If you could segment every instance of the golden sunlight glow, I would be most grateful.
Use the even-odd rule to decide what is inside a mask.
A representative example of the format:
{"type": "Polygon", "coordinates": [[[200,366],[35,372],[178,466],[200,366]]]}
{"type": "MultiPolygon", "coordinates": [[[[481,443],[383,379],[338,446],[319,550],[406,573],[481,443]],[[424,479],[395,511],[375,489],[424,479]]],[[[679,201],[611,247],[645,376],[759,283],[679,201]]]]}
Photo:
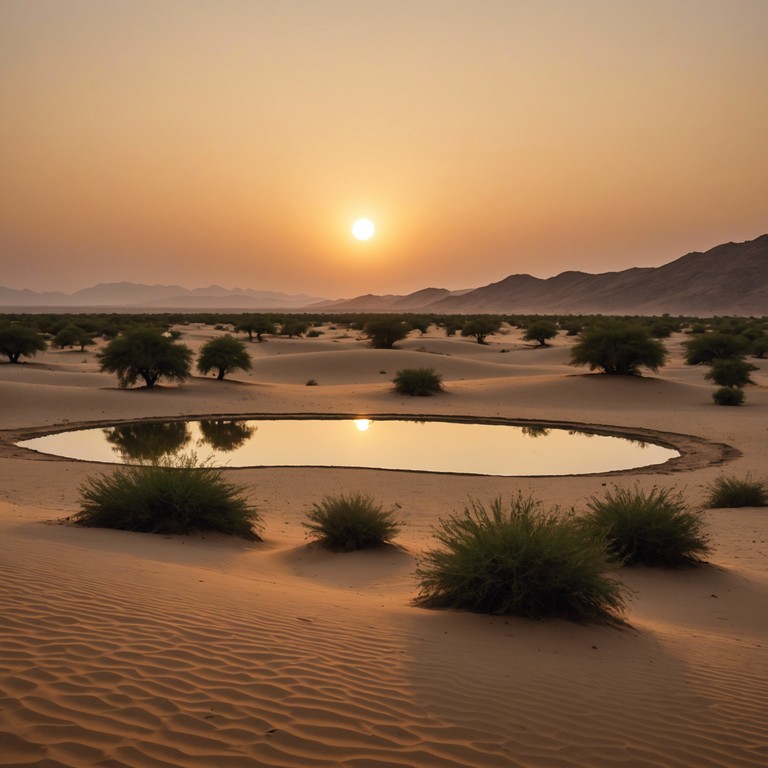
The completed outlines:
{"type": "Polygon", "coordinates": [[[368,430],[370,426],[371,422],[369,419],[355,419],[354,423],[356,427],[359,431],[364,432],[368,430]]]}
{"type": "Polygon", "coordinates": [[[352,225],[352,232],[355,238],[359,240],[368,240],[375,234],[375,225],[370,219],[359,219],[352,225]]]}

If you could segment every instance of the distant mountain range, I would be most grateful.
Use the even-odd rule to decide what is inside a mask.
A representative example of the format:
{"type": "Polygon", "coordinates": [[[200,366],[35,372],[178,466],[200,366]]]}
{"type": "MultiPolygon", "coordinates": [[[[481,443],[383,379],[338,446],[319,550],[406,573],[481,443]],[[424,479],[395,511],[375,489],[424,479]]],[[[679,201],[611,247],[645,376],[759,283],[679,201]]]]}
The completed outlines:
{"type": "Polygon", "coordinates": [[[39,293],[28,290],[17,290],[0,286],[0,308],[25,307],[99,308],[119,310],[129,308],[135,311],[145,310],[149,312],[171,309],[190,310],[202,309],[243,310],[300,309],[324,300],[320,297],[303,294],[291,295],[278,292],[237,288],[227,289],[217,285],[192,290],[176,285],[149,285],[122,282],[118,283],[104,283],[69,294],[54,292],[39,293]]]}
{"type": "Polygon", "coordinates": [[[768,233],[751,241],[722,244],[703,253],[693,252],[660,267],[627,269],[622,271],[598,274],[569,271],[544,280],[525,274],[511,275],[498,282],[478,288],[455,291],[430,287],[407,295],[365,295],[350,299],[330,300],[301,294],[295,295],[247,289],[226,289],[216,285],[192,290],[177,286],[114,283],[102,284],[70,294],[54,292],[42,293],[0,287],[0,310],[47,308],[84,308],[122,311],[201,310],[247,311],[276,310],[319,312],[422,312],[450,314],[497,313],[599,313],[603,314],[768,315],[768,233]]]}

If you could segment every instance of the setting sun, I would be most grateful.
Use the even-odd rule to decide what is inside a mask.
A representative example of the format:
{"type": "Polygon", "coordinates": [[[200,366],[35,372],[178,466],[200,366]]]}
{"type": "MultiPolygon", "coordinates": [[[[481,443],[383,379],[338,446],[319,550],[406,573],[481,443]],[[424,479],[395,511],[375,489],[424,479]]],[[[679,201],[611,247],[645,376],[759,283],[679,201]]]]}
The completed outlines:
{"type": "Polygon", "coordinates": [[[370,219],[359,219],[352,225],[352,232],[355,238],[359,240],[368,240],[375,234],[375,225],[370,219]]]}

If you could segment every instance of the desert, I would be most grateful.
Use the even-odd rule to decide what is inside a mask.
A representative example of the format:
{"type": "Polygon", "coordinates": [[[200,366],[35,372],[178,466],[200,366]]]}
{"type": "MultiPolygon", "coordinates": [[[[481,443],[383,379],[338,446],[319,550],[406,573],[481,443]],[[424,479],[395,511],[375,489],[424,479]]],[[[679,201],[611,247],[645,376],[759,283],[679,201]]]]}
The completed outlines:
{"type": "MultiPolygon", "coordinates": [[[[631,592],[625,625],[583,624],[557,619],[540,621],[416,607],[414,572],[440,518],[476,500],[530,493],[546,507],[581,510],[589,497],[613,486],[676,487],[693,507],[704,507],[709,485],[720,475],[766,477],[768,366],[759,358],[742,408],[716,408],[701,366],[684,365],[681,332],[666,340],[670,361],[654,375],[608,376],[569,366],[571,338],[561,333],[544,348],[523,342],[519,328],[506,326],[482,345],[431,326],[426,334],[412,333],[392,350],[376,350],[356,332],[325,325],[319,338],[275,338],[247,344],[254,368],[219,381],[209,376],[152,388],[119,389],[114,376],[99,370],[96,348],[46,350],[18,365],[0,364],[0,524],[1,528],[0,765],[48,768],[76,766],[369,766],[723,766],[759,766],[768,758],[766,566],[768,519],[763,508],[701,510],[712,547],[707,566],[680,569],[622,568],[617,574],[631,592]],[[64,520],[78,509],[78,488],[88,478],[111,470],[105,465],[38,454],[14,446],[20,436],[49,429],[162,418],[274,414],[384,414],[516,419],[684,434],[729,450],[687,463],[615,473],[561,477],[502,477],[342,468],[227,468],[224,474],[243,485],[265,521],[262,543],[219,535],[165,536],[74,526],[64,520]],[[404,524],[395,548],[337,554],[308,543],[302,521],[316,500],[339,491],[363,491],[398,510],[404,524]],[[446,391],[431,398],[394,394],[390,379],[401,368],[422,366],[442,372],[446,391]]],[[[179,326],[181,340],[195,350],[224,331],[202,324],[179,326]]]]}

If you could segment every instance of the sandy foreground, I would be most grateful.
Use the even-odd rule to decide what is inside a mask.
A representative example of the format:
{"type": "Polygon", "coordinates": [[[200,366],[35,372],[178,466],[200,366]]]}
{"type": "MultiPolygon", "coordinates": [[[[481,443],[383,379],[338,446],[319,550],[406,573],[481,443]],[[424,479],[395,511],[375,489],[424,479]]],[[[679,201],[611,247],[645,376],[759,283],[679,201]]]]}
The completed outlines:
{"type": "MultiPolygon", "coordinates": [[[[709,567],[687,570],[622,569],[621,578],[633,591],[625,629],[414,608],[416,557],[432,544],[431,529],[441,515],[463,509],[469,496],[482,500],[530,492],[548,506],[583,509],[587,498],[614,484],[676,486],[696,507],[704,502],[707,486],[718,474],[768,476],[768,362],[761,361],[743,408],[716,408],[702,368],[682,365],[679,335],[667,341],[672,361],[656,376],[616,379],[567,366],[570,340],[560,336],[551,348],[531,349],[514,329],[483,346],[434,331],[402,341],[398,350],[377,351],[339,328],[314,339],[274,339],[250,346],[255,370],[222,382],[197,377],[181,387],[128,391],[117,389],[115,377],[99,373],[93,351],[48,351],[22,365],[0,366],[0,766],[74,767],[407,766],[728,766],[761,766],[768,763],[768,511],[757,509],[703,511],[714,549],[709,567]],[[103,465],[44,457],[13,447],[10,438],[21,429],[157,417],[271,413],[430,414],[538,419],[671,431],[733,447],[732,459],[613,475],[552,478],[507,478],[346,469],[230,469],[227,476],[246,486],[266,521],[263,544],[219,536],[169,537],[73,527],[55,523],[78,509],[78,484],[109,469],[103,465]],[[361,490],[399,508],[406,525],[395,550],[338,555],[307,544],[301,522],[312,503],[327,494],[361,490]],[[399,368],[426,366],[444,373],[447,393],[433,398],[408,398],[392,393],[390,380],[399,368]]],[[[196,349],[219,331],[188,325],[181,340],[196,349]]]]}

